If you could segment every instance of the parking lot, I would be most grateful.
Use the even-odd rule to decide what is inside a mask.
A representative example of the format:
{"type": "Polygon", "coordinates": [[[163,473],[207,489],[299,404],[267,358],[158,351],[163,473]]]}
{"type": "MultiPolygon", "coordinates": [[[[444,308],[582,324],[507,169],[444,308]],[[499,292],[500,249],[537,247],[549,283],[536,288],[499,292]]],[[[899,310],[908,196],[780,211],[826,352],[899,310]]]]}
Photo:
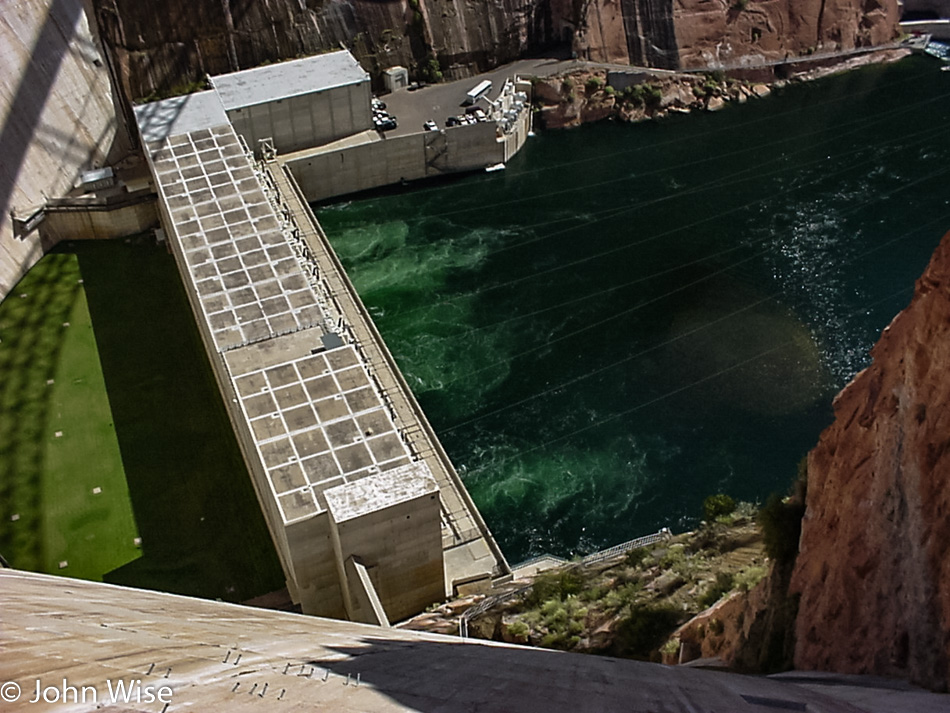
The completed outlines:
{"type": "MultiPolygon", "coordinates": [[[[422,131],[425,121],[434,121],[439,129],[443,129],[449,117],[464,114],[466,107],[462,105],[467,92],[484,79],[494,83],[487,97],[493,100],[499,96],[505,79],[520,74],[528,76],[535,75],[545,76],[562,71],[572,63],[551,59],[519,61],[481,75],[448,83],[432,85],[414,91],[402,90],[378,97],[388,106],[386,110],[397,119],[398,127],[385,134],[399,136],[422,131]]],[[[488,104],[481,100],[475,105],[487,110],[488,104]]]]}

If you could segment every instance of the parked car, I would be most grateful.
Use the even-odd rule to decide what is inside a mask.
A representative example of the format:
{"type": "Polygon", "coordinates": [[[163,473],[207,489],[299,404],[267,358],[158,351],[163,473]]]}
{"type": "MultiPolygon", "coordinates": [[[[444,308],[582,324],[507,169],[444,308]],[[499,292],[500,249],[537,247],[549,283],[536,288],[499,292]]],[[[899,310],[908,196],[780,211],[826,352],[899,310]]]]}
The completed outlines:
{"type": "Polygon", "coordinates": [[[423,123],[423,129],[427,131],[437,131],[438,127],[435,121],[429,120],[423,123]]]}
{"type": "Polygon", "coordinates": [[[396,118],[390,115],[375,117],[374,123],[377,130],[382,131],[392,130],[397,128],[397,123],[396,118]]]}
{"type": "Polygon", "coordinates": [[[372,100],[372,107],[374,111],[386,111],[387,107],[386,103],[377,98],[373,97],[372,100]]]}
{"type": "Polygon", "coordinates": [[[446,119],[446,127],[458,126],[462,124],[462,120],[457,116],[451,116],[446,119]]]}

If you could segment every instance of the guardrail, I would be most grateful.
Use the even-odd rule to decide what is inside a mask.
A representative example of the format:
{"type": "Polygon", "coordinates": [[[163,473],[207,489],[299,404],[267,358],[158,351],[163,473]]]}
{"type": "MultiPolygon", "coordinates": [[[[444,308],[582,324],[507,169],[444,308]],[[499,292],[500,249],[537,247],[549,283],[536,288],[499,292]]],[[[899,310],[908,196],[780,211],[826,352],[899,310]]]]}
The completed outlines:
{"type": "MultiPolygon", "coordinates": [[[[565,562],[566,567],[575,567],[593,564],[621,555],[633,550],[671,539],[672,533],[669,528],[665,527],[655,533],[637,538],[588,555],[577,562],[565,562]]],[[[484,599],[461,614],[459,620],[459,637],[468,638],[468,621],[503,602],[516,597],[532,589],[534,582],[525,586],[484,599]]],[[[511,570],[515,570],[546,558],[561,559],[550,555],[539,555],[516,565],[511,570]]]]}

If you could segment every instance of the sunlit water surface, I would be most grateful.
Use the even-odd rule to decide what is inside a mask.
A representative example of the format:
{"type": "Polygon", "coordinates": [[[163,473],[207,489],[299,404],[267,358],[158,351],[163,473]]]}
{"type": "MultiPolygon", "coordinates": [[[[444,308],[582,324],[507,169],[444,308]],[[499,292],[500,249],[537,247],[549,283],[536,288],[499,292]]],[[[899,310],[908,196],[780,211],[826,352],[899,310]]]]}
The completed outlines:
{"type": "Polygon", "coordinates": [[[318,215],[391,349],[505,553],[512,562],[540,552],[582,554],[668,525],[676,530],[695,524],[703,497],[717,491],[754,502],[789,486],[800,460],[832,418],[830,398],[869,362],[868,351],[891,318],[908,303],[913,285],[950,222],[950,75],[928,58],[914,58],[776,92],[772,97],[721,111],[632,125],[605,123],[534,137],[504,172],[453,179],[319,209],[318,215]]]}

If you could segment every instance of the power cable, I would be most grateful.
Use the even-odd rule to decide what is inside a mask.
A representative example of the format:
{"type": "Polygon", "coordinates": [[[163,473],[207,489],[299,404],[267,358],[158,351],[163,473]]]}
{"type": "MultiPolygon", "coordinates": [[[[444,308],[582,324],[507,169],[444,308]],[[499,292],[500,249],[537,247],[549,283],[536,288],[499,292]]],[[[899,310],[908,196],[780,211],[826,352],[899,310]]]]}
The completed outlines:
{"type": "MultiPolygon", "coordinates": [[[[463,471],[466,478],[489,469],[497,469],[532,452],[548,448],[553,445],[651,406],[732,372],[771,354],[794,344],[795,340],[791,339],[784,342],[682,386],[664,393],[633,406],[541,443],[519,451],[494,463],[463,471]]],[[[849,314],[856,316],[878,304],[892,299],[898,295],[911,291],[913,288],[903,288],[885,297],[865,305],[849,314]]]]}
{"type": "MultiPolygon", "coordinates": [[[[688,331],[616,361],[565,381],[517,401],[492,410],[440,430],[441,433],[448,433],[507,411],[561,390],[633,360],[637,359],[730,319],[782,295],[785,291],[779,290],[773,293],[709,322],[698,326],[688,331]]],[[[855,262],[894,243],[905,239],[916,233],[940,222],[950,219],[950,212],[926,223],[843,261],[843,265],[855,262]]]]}

